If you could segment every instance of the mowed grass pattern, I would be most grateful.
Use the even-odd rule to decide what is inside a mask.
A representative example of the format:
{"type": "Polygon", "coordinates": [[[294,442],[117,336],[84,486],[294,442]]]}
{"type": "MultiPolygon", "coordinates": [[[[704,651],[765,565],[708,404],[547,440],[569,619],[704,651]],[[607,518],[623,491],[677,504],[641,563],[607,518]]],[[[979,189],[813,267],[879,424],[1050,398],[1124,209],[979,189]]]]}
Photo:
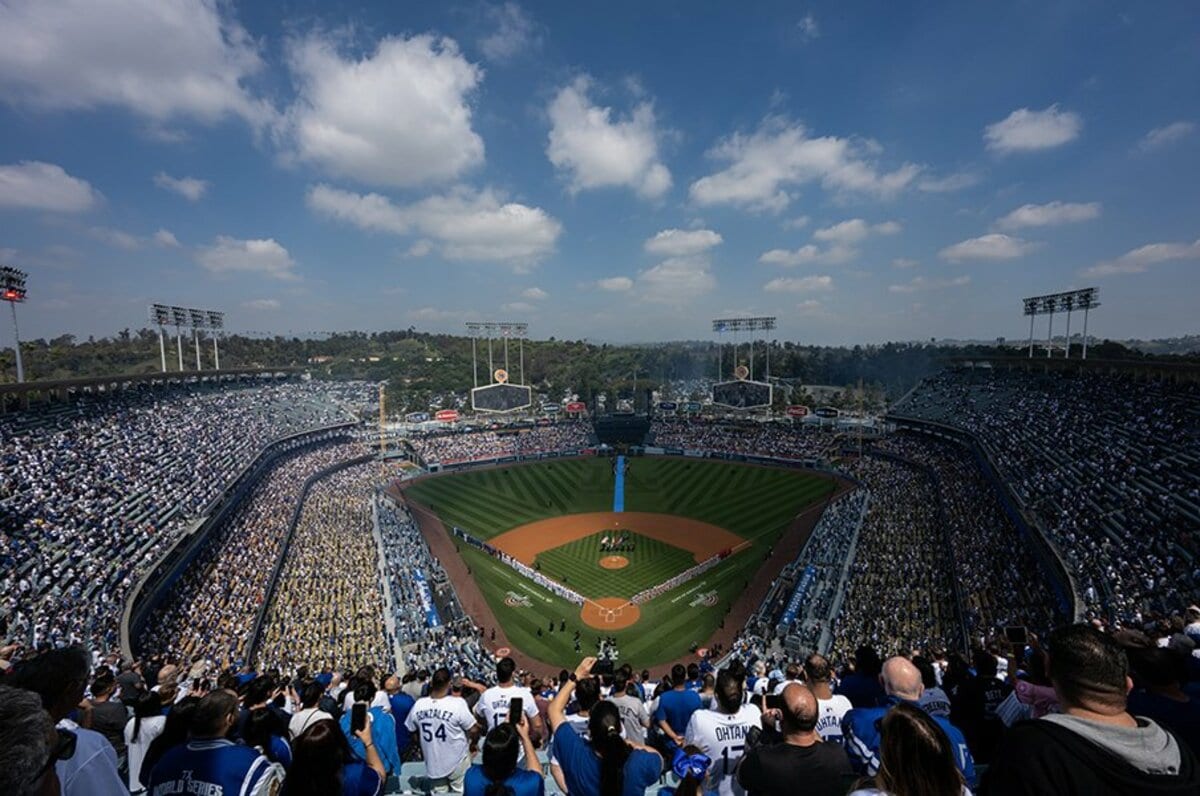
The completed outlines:
{"type": "MultiPolygon", "coordinates": [[[[641,606],[641,620],[632,629],[604,632],[617,638],[623,659],[640,668],[679,658],[694,644],[703,644],[721,624],[730,604],[742,593],[761,567],[767,552],[797,515],[834,491],[834,481],[811,473],[700,459],[634,458],[626,482],[626,510],[682,515],[721,526],[753,543],[715,569],[641,606]],[[691,600],[713,590],[720,600],[716,607],[690,606],[691,600]]],[[[609,460],[584,457],[457,473],[424,480],[408,488],[410,496],[433,509],[448,527],[457,524],[484,540],[532,521],[566,514],[611,511],[613,479],[609,460]]],[[[460,542],[456,544],[512,644],[540,660],[566,665],[576,660],[573,631],[580,629],[584,653],[594,653],[599,632],[582,624],[578,607],[536,586],[506,566],[460,542]],[[531,606],[515,608],[504,604],[507,591],[528,595],[531,606]],[[549,632],[549,620],[567,623],[567,632],[549,632]]],[[[614,590],[613,579],[656,562],[646,560],[623,570],[604,570],[597,565],[599,555],[580,547],[576,566],[590,568],[594,578],[570,584],[588,596],[625,596],[614,590]]],[[[689,567],[695,558],[681,550],[684,557],[655,583],[689,567]]]]}
{"type": "Polygon", "coordinates": [[[543,574],[578,591],[585,597],[596,599],[607,597],[629,598],[641,591],[665,581],[696,563],[694,555],[670,544],[634,533],[629,535],[637,542],[635,550],[604,554],[600,550],[601,532],[594,536],[574,541],[540,553],[536,560],[543,574]],[[606,569],[600,566],[599,560],[606,555],[621,555],[630,561],[629,565],[621,569],[606,569]]]}

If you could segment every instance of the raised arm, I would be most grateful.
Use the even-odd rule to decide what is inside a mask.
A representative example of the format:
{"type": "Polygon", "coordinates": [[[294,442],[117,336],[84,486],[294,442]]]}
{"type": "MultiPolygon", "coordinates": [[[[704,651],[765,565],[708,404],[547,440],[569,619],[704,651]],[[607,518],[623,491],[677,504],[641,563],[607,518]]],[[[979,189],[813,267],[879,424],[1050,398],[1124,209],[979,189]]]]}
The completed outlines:
{"type": "Polygon", "coordinates": [[[566,721],[565,709],[573,692],[576,680],[588,677],[596,661],[596,657],[589,657],[584,658],[577,667],[572,678],[566,683],[562,684],[558,692],[548,707],[548,714],[552,735],[560,725],[566,721]]]}

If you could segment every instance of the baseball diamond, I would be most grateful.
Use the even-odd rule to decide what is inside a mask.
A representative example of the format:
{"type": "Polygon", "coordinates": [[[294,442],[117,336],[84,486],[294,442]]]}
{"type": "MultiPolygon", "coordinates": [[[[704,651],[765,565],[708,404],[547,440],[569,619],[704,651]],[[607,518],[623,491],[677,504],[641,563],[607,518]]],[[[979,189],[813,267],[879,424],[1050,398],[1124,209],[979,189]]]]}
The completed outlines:
{"type": "MultiPolygon", "coordinates": [[[[614,503],[615,475],[610,461],[602,458],[563,459],[429,476],[409,483],[403,491],[428,539],[444,550],[447,535],[471,575],[458,588],[478,589],[506,642],[535,660],[552,661],[574,654],[577,644],[591,649],[597,636],[615,640],[621,655],[653,665],[669,661],[710,640],[739,599],[763,577],[773,577],[771,551],[786,538],[790,546],[801,544],[811,524],[797,519],[817,512],[838,486],[833,478],[812,472],[691,458],[650,457],[630,459],[621,497],[614,503]],[[464,534],[487,548],[463,542],[464,534]],[[575,605],[562,593],[577,594],[575,605]]],[[[486,628],[485,617],[475,617],[486,628]]]]}

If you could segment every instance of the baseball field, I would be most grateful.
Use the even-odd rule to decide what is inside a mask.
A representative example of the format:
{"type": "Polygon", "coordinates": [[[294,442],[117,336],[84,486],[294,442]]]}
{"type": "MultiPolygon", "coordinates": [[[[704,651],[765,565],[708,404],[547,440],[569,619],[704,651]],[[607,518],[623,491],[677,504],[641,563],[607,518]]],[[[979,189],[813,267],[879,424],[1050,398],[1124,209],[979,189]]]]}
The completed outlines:
{"type": "Polygon", "coordinates": [[[530,657],[545,662],[575,661],[579,652],[595,654],[600,637],[615,639],[621,660],[647,667],[682,657],[694,646],[703,646],[721,625],[732,604],[756,577],[771,550],[802,514],[815,511],[837,488],[834,480],[812,473],[700,459],[638,458],[630,460],[627,473],[616,475],[610,458],[566,459],[440,475],[420,480],[404,489],[416,515],[435,515],[449,534],[454,526],[585,599],[582,608],[459,537],[451,537],[509,644],[530,657]],[[660,588],[672,578],[707,561],[706,570],[677,585],[660,588]]]}

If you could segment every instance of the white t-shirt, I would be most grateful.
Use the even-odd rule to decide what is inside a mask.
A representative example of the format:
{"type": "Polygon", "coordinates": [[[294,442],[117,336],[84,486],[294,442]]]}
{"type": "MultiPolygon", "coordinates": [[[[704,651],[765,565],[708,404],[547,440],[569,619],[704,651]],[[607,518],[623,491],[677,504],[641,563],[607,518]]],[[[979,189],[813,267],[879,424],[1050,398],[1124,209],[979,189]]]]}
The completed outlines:
{"type": "Polygon", "coordinates": [[[157,715],[148,717],[142,719],[138,728],[138,740],[132,740],[133,731],[136,719],[131,717],[126,724],[123,733],[124,739],[127,747],[128,771],[127,777],[129,789],[133,794],[144,790],[138,779],[145,755],[151,743],[163,730],[166,720],[165,716],[157,715]]]}
{"type": "Polygon", "coordinates": [[[843,744],[843,736],[841,725],[843,717],[853,707],[848,698],[842,695],[834,695],[829,699],[818,699],[818,719],[815,729],[824,741],[843,744]]]}
{"type": "Polygon", "coordinates": [[[447,695],[437,699],[428,696],[418,699],[406,719],[405,726],[410,732],[415,733],[420,743],[428,776],[435,779],[447,776],[454,771],[468,754],[469,744],[467,733],[477,723],[465,700],[460,697],[447,695]]]}
{"type": "Polygon", "coordinates": [[[713,761],[709,771],[709,780],[722,796],[743,796],[745,790],[737,783],[735,774],[737,765],[744,753],[746,734],[754,727],[761,727],[761,711],[756,705],[741,705],[737,713],[731,715],[712,710],[701,710],[693,713],[685,733],[685,743],[696,746],[713,761]]]}
{"type": "MultiPolygon", "coordinates": [[[[377,707],[383,709],[386,713],[391,713],[391,705],[386,691],[381,690],[377,690],[373,699],[369,706],[373,708],[377,707]]],[[[343,712],[349,711],[355,701],[353,692],[347,689],[342,701],[343,705],[343,712]]]]}
{"type": "Polygon", "coordinates": [[[531,725],[538,712],[537,708],[530,690],[521,686],[511,685],[506,687],[493,686],[485,690],[475,706],[476,714],[484,721],[480,722],[488,729],[492,729],[508,720],[509,712],[509,706],[511,699],[518,697],[523,700],[523,711],[531,725]]]}
{"type": "Polygon", "coordinates": [[[781,695],[784,689],[788,686],[792,684],[804,685],[803,680],[786,680],[786,679],[778,684],[777,684],[773,692],[773,695],[781,695]]]}

